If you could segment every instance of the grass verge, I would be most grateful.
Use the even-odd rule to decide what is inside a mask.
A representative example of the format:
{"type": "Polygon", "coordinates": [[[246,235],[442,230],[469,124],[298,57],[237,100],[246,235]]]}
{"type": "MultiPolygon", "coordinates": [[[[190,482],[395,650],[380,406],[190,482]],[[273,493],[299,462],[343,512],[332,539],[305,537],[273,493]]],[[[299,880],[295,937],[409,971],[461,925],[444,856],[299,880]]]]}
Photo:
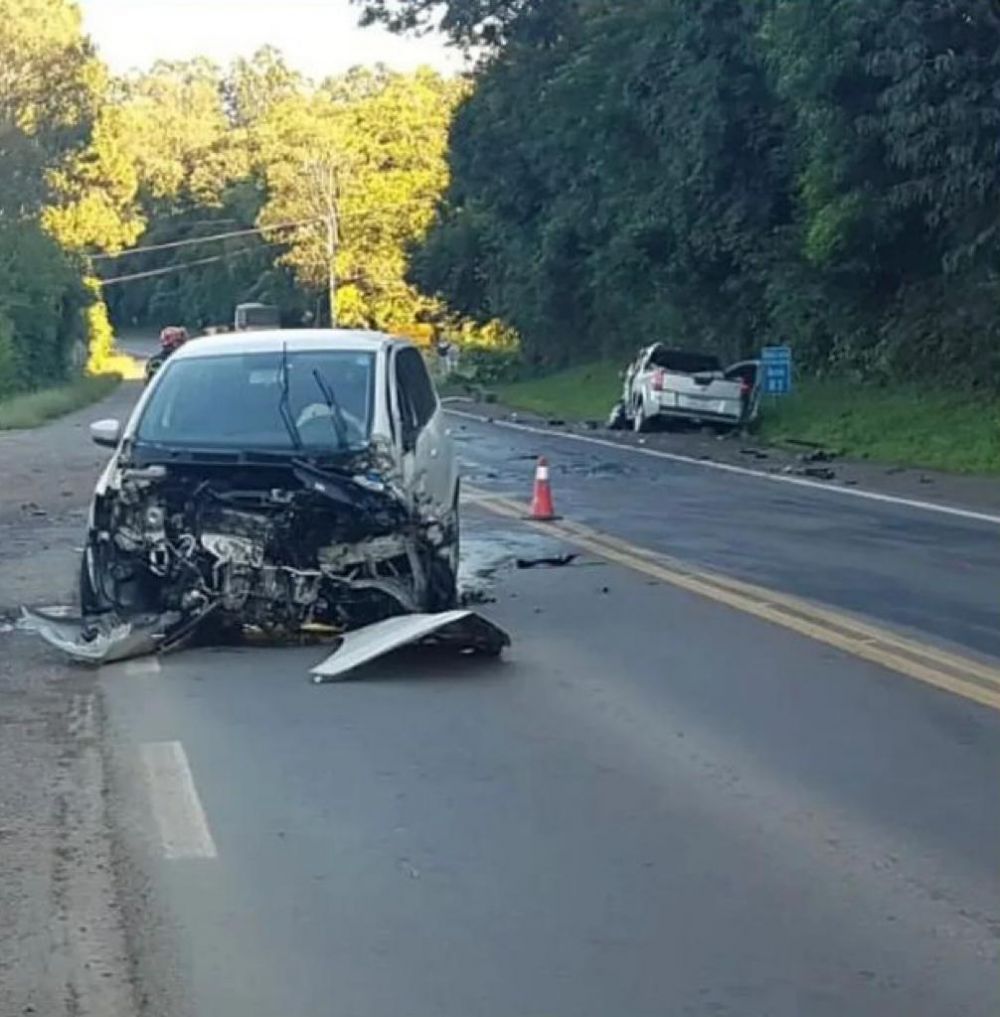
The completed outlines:
{"type": "MultiPolygon", "coordinates": [[[[1000,397],[973,396],[966,392],[933,390],[906,385],[883,388],[867,387],[841,381],[802,381],[792,397],[764,401],[760,425],[760,438],[775,445],[792,438],[816,443],[849,457],[961,473],[1000,473],[1000,397]]],[[[536,379],[499,387],[496,394],[501,404],[552,418],[605,420],[620,394],[619,363],[595,362],[536,379]]]]}
{"type": "Polygon", "coordinates": [[[574,420],[589,419],[605,421],[619,398],[622,386],[620,377],[621,363],[594,362],[543,377],[502,386],[497,389],[498,400],[504,405],[550,417],[556,417],[574,420]]]}
{"type": "Polygon", "coordinates": [[[95,376],[87,376],[63,385],[14,396],[0,402],[0,430],[22,429],[36,427],[51,419],[61,416],[104,398],[121,382],[121,376],[116,374],[104,374],[95,376]]]}
{"type": "Polygon", "coordinates": [[[1000,473],[1000,398],[948,390],[933,390],[906,385],[883,388],[867,387],[832,381],[803,382],[793,396],[772,403],[765,398],[761,421],[761,437],[778,445],[789,438],[810,441],[841,452],[850,457],[963,473],[1000,473]]]}

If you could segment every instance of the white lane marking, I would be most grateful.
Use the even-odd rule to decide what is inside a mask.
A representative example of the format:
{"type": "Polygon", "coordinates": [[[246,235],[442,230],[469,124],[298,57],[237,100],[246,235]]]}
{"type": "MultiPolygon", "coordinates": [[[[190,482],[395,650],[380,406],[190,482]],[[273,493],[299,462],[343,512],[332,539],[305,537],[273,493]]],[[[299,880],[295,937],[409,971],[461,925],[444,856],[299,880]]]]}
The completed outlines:
{"type": "Polygon", "coordinates": [[[164,855],[168,860],[187,859],[213,859],[217,857],[217,851],[199,798],[182,744],[176,741],[143,744],[140,749],[154,815],[161,837],[164,855]]]}
{"type": "Polygon", "coordinates": [[[125,662],[123,666],[124,673],[129,676],[137,676],[155,675],[161,673],[161,666],[159,658],[155,656],[151,656],[136,659],[125,662]]]}
{"type": "MultiPolygon", "coordinates": [[[[704,460],[676,453],[636,446],[574,433],[535,427],[510,421],[492,420],[493,425],[536,435],[559,438],[639,454],[692,466],[761,479],[831,494],[900,506],[1000,526],[1000,516],[950,505],[930,502],[847,487],[837,487],[804,478],[766,472],[741,466],[704,460]]],[[[478,415],[446,407],[445,413],[486,425],[491,423],[478,415]]]]}

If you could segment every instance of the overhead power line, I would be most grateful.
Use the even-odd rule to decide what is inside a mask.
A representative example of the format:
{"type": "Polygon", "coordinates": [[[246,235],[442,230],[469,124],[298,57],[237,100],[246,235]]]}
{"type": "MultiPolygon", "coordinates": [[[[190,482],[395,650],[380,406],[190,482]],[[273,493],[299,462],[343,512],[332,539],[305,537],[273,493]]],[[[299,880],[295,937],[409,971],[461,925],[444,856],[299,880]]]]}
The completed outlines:
{"type": "Polygon", "coordinates": [[[235,257],[258,252],[271,247],[278,246],[276,242],[214,256],[156,269],[103,279],[99,281],[101,287],[170,274],[182,271],[191,268],[203,266],[228,260],[235,257]]]}
{"type": "Polygon", "coordinates": [[[322,221],[318,216],[304,221],[277,224],[244,229],[206,236],[198,237],[135,248],[116,253],[89,255],[91,261],[112,260],[153,252],[261,234],[268,232],[292,229],[315,224],[322,221]]]}

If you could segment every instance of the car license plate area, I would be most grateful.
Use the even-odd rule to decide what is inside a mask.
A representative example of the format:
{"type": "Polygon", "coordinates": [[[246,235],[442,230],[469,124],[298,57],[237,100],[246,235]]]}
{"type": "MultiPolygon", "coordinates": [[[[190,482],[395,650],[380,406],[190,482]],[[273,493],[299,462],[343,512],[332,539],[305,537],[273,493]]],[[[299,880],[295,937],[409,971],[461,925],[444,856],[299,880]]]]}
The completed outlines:
{"type": "Polygon", "coordinates": [[[705,413],[709,413],[721,415],[731,415],[731,411],[726,400],[722,400],[706,396],[679,395],[678,402],[679,407],[705,413]]]}

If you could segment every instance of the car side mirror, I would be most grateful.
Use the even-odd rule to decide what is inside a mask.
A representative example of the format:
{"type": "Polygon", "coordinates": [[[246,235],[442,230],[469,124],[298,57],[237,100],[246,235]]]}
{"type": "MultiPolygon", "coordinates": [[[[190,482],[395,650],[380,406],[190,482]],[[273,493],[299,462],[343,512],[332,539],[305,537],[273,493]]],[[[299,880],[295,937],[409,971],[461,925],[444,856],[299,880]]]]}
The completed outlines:
{"type": "Polygon", "coordinates": [[[92,422],[89,428],[91,439],[97,445],[110,448],[117,448],[121,435],[121,425],[119,419],[109,418],[92,422]]]}

